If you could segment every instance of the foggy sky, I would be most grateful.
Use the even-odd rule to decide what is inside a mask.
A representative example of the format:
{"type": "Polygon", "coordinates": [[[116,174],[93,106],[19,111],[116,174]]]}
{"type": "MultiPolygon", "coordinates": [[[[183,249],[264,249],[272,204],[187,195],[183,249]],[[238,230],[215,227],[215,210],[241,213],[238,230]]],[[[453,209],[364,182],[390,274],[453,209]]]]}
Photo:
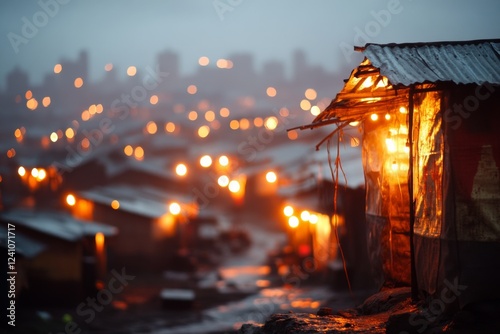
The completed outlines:
{"type": "MultiPolygon", "coordinates": [[[[103,66],[110,62],[123,71],[130,65],[141,67],[155,64],[157,54],[165,49],[179,53],[181,60],[181,73],[189,73],[195,70],[199,56],[207,56],[213,59],[228,57],[234,53],[249,52],[255,55],[257,68],[266,60],[281,60],[290,66],[292,51],[299,48],[306,51],[310,63],[331,70],[342,70],[343,76],[360,61],[359,55],[346,57],[343,48],[357,44],[355,40],[377,43],[483,39],[500,37],[500,0],[481,1],[449,0],[444,1],[394,0],[361,1],[319,0],[308,1],[290,0],[198,0],[167,1],[163,0],[140,1],[136,0],[57,0],[61,3],[45,23],[40,1],[0,1],[0,88],[5,88],[5,75],[17,65],[29,73],[32,83],[38,84],[61,58],[75,60],[82,49],[88,50],[90,58],[90,78],[97,81],[104,72],[103,66]],[[38,31],[18,45],[18,53],[14,51],[9,36],[23,36],[24,18],[33,23],[34,15],[41,23],[38,31]],[[378,14],[391,13],[389,17],[378,14]]],[[[39,0],[44,3],[52,3],[56,0],[39,0]]]]}

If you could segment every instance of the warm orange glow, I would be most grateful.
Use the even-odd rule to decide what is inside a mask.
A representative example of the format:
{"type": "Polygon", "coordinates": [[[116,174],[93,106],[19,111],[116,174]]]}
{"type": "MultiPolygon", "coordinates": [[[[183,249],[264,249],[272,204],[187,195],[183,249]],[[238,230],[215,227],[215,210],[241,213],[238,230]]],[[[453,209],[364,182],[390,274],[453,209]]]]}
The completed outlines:
{"type": "Polygon", "coordinates": [[[42,104],[44,107],[48,107],[51,103],[51,98],[47,96],[42,99],[42,104]]]}
{"type": "Polygon", "coordinates": [[[403,106],[399,108],[400,113],[405,114],[409,113],[408,112],[408,110],[404,107],[403,106]]]}
{"type": "Polygon", "coordinates": [[[200,158],[200,165],[205,168],[207,168],[211,166],[212,164],[212,159],[209,155],[205,155],[200,158]]]}
{"type": "Polygon", "coordinates": [[[178,176],[185,176],[187,173],[187,168],[185,164],[181,163],[180,163],[176,166],[175,171],[178,176]]]}
{"type": "Polygon", "coordinates": [[[105,237],[103,233],[99,232],[95,234],[95,239],[96,249],[98,253],[100,253],[104,251],[104,249],[105,237]]]}
{"type": "Polygon", "coordinates": [[[137,72],[137,68],[134,66],[129,66],[127,69],[127,75],[131,77],[135,76],[137,72]]]}
{"type": "Polygon", "coordinates": [[[200,138],[204,138],[208,136],[210,132],[210,127],[206,125],[202,125],[198,130],[198,135],[200,138]]]}
{"type": "Polygon", "coordinates": [[[208,110],[205,114],[205,119],[210,122],[214,121],[215,119],[215,114],[212,110],[208,110]]]}
{"type": "Polygon", "coordinates": [[[26,103],[27,108],[31,110],[35,110],[38,106],[38,101],[34,98],[30,98],[32,99],[29,99],[26,103]]]}
{"type": "Polygon", "coordinates": [[[75,134],[74,130],[71,128],[67,128],[65,132],[66,137],[69,139],[70,139],[74,138],[75,134]]]}
{"type": "Polygon", "coordinates": [[[275,97],[277,93],[277,90],[273,87],[268,87],[266,90],[266,94],[270,97],[275,97]]]}
{"type": "Polygon", "coordinates": [[[27,101],[28,100],[32,98],[33,96],[33,95],[31,90],[27,90],[25,93],[25,97],[27,101]]]}
{"type": "Polygon", "coordinates": [[[315,116],[319,115],[321,111],[319,107],[315,105],[311,107],[310,111],[313,116],[315,116]]]}
{"type": "Polygon", "coordinates": [[[90,142],[88,138],[84,138],[81,142],[81,147],[85,150],[89,149],[90,145],[90,142]]]}
{"type": "Polygon", "coordinates": [[[239,121],[237,120],[231,120],[230,124],[229,124],[231,129],[234,130],[240,129],[239,128],[239,121]]]}
{"type": "Polygon", "coordinates": [[[120,206],[120,204],[118,200],[114,200],[111,202],[111,206],[114,210],[118,210],[120,206]]]}
{"type": "Polygon", "coordinates": [[[387,87],[388,83],[388,81],[387,77],[382,77],[382,79],[378,81],[377,85],[375,86],[378,88],[382,88],[387,87]]]}
{"type": "Polygon", "coordinates": [[[308,221],[310,217],[310,212],[306,210],[305,210],[301,212],[300,216],[303,221],[308,221]]]}
{"type": "Polygon", "coordinates": [[[230,110],[228,108],[224,107],[222,108],[221,108],[219,112],[221,117],[227,118],[230,114],[230,110]]]}
{"type": "Polygon", "coordinates": [[[277,180],[277,176],[275,172],[271,171],[270,171],[268,172],[267,172],[265,177],[266,177],[267,182],[271,183],[275,183],[277,180]]]}
{"type": "Polygon", "coordinates": [[[315,214],[311,214],[309,218],[309,222],[312,224],[317,224],[319,220],[319,217],[315,214]]]}
{"type": "Polygon", "coordinates": [[[297,228],[299,224],[299,220],[296,216],[292,216],[290,217],[289,217],[288,221],[288,225],[292,228],[297,228]]]}
{"type": "Polygon", "coordinates": [[[46,149],[48,148],[50,144],[50,140],[48,136],[42,136],[41,140],[41,144],[42,148],[46,149]]]}
{"type": "Polygon", "coordinates": [[[144,157],[144,149],[140,146],[139,146],[135,148],[134,152],[134,156],[137,160],[142,161],[144,157]]]}
{"type": "Polygon", "coordinates": [[[312,100],[316,99],[317,95],[317,93],[314,89],[310,88],[308,88],[307,90],[306,88],[305,94],[304,94],[307,99],[312,100]]]}
{"type": "Polygon", "coordinates": [[[57,64],[55,65],[53,70],[55,74],[59,74],[62,70],[62,66],[61,64],[57,64]]]}
{"type": "Polygon", "coordinates": [[[371,120],[373,121],[377,121],[379,117],[378,116],[377,114],[372,114],[370,117],[371,120]]]}
{"type": "Polygon", "coordinates": [[[402,134],[407,135],[409,134],[408,129],[409,128],[404,125],[401,125],[399,129],[399,133],[402,134]]]}
{"type": "Polygon", "coordinates": [[[38,174],[37,179],[39,181],[41,181],[45,179],[47,174],[46,173],[45,169],[41,168],[38,170],[38,174]]]}
{"type": "Polygon", "coordinates": [[[12,148],[7,151],[7,156],[9,159],[12,158],[16,155],[16,152],[14,148],[12,148]]]}
{"type": "Polygon", "coordinates": [[[101,113],[103,112],[103,108],[102,104],[97,104],[96,107],[96,113],[100,114],[101,113]]]}
{"type": "Polygon", "coordinates": [[[181,207],[179,203],[175,202],[174,202],[169,205],[169,210],[172,215],[179,215],[181,211],[181,207]]]}
{"type": "Polygon", "coordinates": [[[285,207],[283,211],[285,216],[289,217],[293,215],[294,211],[293,207],[289,205],[285,206],[285,207]]]}
{"type": "Polygon", "coordinates": [[[157,126],[155,122],[153,121],[151,121],[147,123],[146,127],[146,131],[150,134],[155,134],[157,131],[157,126]]]}
{"type": "Polygon", "coordinates": [[[152,95],[150,98],[150,103],[151,105],[155,105],[157,104],[159,100],[157,95],[152,95]]]}
{"type": "Polygon", "coordinates": [[[104,70],[108,72],[112,70],[113,69],[113,65],[112,63],[108,63],[104,66],[104,70]]]}
{"type": "Polygon", "coordinates": [[[130,145],[126,145],[124,148],[124,153],[128,156],[132,156],[134,152],[134,150],[132,146],[130,145]]]}
{"type": "Polygon", "coordinates": [[[159,238],[170,237],[175,235],[175,229],[176,225],[175,222],[175,218],[172,214],[166,213],[158,219],[157,224],[158,229],[154,232],[159,238]]]}
{"type": "Polygon", "coordinates": [[[192,95],[195,94],[196,94],[197,90],[197,86],[195,85],[189,85],[187,88],[187,92],[192,95]]]}
{"type": "Polygon", "coordinates": [[[198,117],[198,113],[195,111],[190,111],[188,115],[188,119],[192,121],[196,120],[198,117]]]}
{"type": "Polygon", "coordinates": [[[229,158],[227,156],[223,155],[221,156],[220,156],[218,160],[220,165],[223,166],[228,166],[229,162],[229,158]]]}
{"type": "Polygon", "coordinates": [[[278,119],[276,117],[272,116],[270,117],[268,117],[265,121],[265,126],[268,130],[272,130],[276,129],[276,128],[278,124],[278,119]]]}
{"type": "Polygon", "coordinates": [[[74,206],[76,203],[76,199],[74,195],[72,194],[68,194],[66,197],[66,203],[70,206],[74,206]]]}
{"type": "Polygon", "coordinates": [[[81,77],[77,77],[74,81],[74,87],[76,88],[80,88],[82,87],[84,83],[82,78],[81,77]]]}
{"type": "Polygon", "coordinates": [[[91,115],[92,115],[96,114],[97,110],[96,106],[97,105],[93,104],[91,105],[90,105],[88,110],[91,115]]]}
{"type": "Polygon", "coordinates": [[[250,123],[248,119],[244,118],[239,121],[239,125],[242,130],[246,130],[250,127],[250,123]]]}
{"type": "Polygon", "coordinates": [[[203,56],[199,58],[198,62],[200,66],[206,66],[208,65],[210,61],[208,57],[204,56],[203,56]]]}
{"type": "Polygon", "coordinates": [[[33,176],[35,178],[39,177],[38,176],[38,169],[36,168],[32,168],[31,172],[31,176],[33,176]]]}
{"type": "Polygon", "coordinates": [[[298,137],[298,131],[294,130],[290,130],[292,131],[288,131],[287,135],[290,140],[296,140],[298,137]]]}
{"type": "Polygon", "coordinates": [[[262,127],[264,123],[263,119],[261,117],[257,117],[255,118],[254,118],[253,122],[254,126],[258,127],[262,127]]]}
{"type": "Polygon", "coordinates": [[[216,63],[217,67],[223,69],[229,69],[233,67],[233,65],[231,61],[224,59],[218,59],[216,63]]]}
{"type": "Polygon", "coordinates": [[[219,186],[223,187],[227,187],[230,181],[228,176],[224,175],[223,175],[218,178],[218,182],[219,186]]]}
{"type": "Polygon", "coordinates": [[[392,119],[391,118],[391,115],[388,113],[385,114],[385,119],[388,120],[392,119]]]}
{"type": "Polygon", "coordinates": [[[83,121],[87,121],[89,120],[91,115],[90,114],[88,110],[84,110],[81,115],[81,117],[83,121]]]}
{"type": "Polygon", "coordinates": [[[22,133],[20,129],[18,127],[14,132],[14,136],[17,138],[21,138],[22,137],[22,133]]]}
{"type": "Polygon", "coordinates": [[[352,121],[354,122],[350,122],[349,125],[354,127],[358,126],[360,122],[358,121],[352,121]]]}
{"type": "Polygon", "coordinates": [[[26,171],[24,167],[22,166],[21,165],[18,169],[18,172],[19,176],[24,177],[26,175],[26,171]]]}
{"type": "Polygon", "coordinates": [[[268,280],[264,280],[260,279],[255,282],[256,286],[262,288],[266,288],[271,286],[271,282],[268,280]]]}
{"type": "MultiPolygon", "coordinates": [[[[371,87],[373,83],[372,77],[366,77],[363,82],[361,86],[361,89],[363,89],[371,87]]],[[[359,79],[362,80],[364,79],[359,79]]]]}
{"type": "Polygon", "coordinates": [[[228,190],[229,188],[230,192],[235,193],[239,192],[241,188],[240,183],[236,180],[231,180],[228,185],[228,190]]]}
{"type": "Polygon", "coordinates": [[[307,111],[311,109],[311,104],[309,100],[305,99],[303,99],[302,101],[301,99],[300,105],[301,109],[305,111],[307,111]]]}
{"type": "Polygon", "coordinates": [[[176,128],[175,124],[172,122],[168,122],[165,126],[165,130],[170,133],[174,132],[176,128]]]}
{"type": "Polygon", "coordinates": [[[393,139],[389,138],[388,138],[384,141],[386,142],[387,150],[389,153],[393,153],[397,151],[397,147],[396,143],[393,139]]]}

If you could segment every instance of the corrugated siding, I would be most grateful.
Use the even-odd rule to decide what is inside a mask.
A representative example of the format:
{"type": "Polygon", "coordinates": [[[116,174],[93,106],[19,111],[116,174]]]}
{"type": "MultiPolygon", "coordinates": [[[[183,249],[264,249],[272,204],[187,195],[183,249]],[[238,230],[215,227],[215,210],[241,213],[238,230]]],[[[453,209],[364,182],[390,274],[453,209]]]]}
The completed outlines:
{"type": "Polygon", "coordinates": [[[364,55],[369,59],[372,65],[380,69],[380,73],[388,78],[392,84],[401,84],[407,86],[418,83],[446,81],[461,84],[467,84],[474,83],[479,85],[487,82],[493,84],[500,84],[500,39],[490,41],[482,41],[416,44],[390,44],[386,45],[368,44],[363,51],[364,55]]]}

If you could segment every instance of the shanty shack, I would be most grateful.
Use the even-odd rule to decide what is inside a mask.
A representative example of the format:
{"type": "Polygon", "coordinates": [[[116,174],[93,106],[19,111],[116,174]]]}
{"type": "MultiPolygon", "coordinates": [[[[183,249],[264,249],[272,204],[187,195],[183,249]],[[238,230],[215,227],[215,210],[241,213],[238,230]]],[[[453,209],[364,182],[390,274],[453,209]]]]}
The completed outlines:
{"type": "Polygon", "coordinates": [[[117,228],[119,233],[109,244],[109,264],[113,267],[126,266],[135,270],[163,270],[168,260],[174,253],[176,249],[184,247],[185,239],[184,231],[188,218],[195,216],[197,208],[191,202],[190,198],[184,195],[165,191],[150,186],[132,186],[128,184],[108,184],[75,193],[75,202],[71,209],[73,215],[80,219],[101,221],[117,228]]]}
{"type": "Polygon", "coordinates": [[[494,288],[500,280],[500,155],[500,40],[478,40],[472,41],[399,44],[370,44],[357,48],[365,57],[359,66],[353,70],[345,85],[328,107],[317,116],[313,123],[302,128],[313,128],[333,124],[337,126],[326,139],[340,139],[353,126],[362,132],[362,157],[366,188],[366,215],[370,260],[378,278],[387,286],[411,285],[413,298],[428,296],[441,297],[445,291],[446,304],[464,306],[470,303],[500,299],[500,290],[494,288]]]}
{"type": "Polygon", "coordinates": [[[84,296],[94,293],[98,282],[105,280],[107,238],[115,235],[117,231],[114,227],[92,221],[86,221],[75,219],[69,215],[58,211],[42,210],[32,210],[17,208],[0,213],[0,227],[15,226],[16,255],[19,248],[22,261],[16,263],[16,270],[18,274],[16,281],[16,290],[20,291],[21,300],[29,305],[72,305],[82,300],[84,296]]]}

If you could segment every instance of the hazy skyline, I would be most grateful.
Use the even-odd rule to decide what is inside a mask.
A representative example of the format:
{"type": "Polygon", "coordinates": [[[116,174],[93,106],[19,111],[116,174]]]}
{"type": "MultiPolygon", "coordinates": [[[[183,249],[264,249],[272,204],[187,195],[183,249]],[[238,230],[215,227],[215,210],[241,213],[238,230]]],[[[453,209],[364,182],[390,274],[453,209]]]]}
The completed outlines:
{"type": "Polygon", "coordinates": [[[2,37],[0,44],[0,88],[5,88],[5,75],[16,66],[28,72],[32,84],[39,84],[61,58],[75,60],[81,50],[88,50],[90,79],[98,80],[104,72],[103,68],[106,63],[114,63],[123,73],[128,65],[143,67],[155,64],[157,54],[167,49],[179,54],[182,74],[194,72],[199,57],[207,56],[211,59],[225,58],[235,53],[250,53],[254,55],[256,68],[260,69],[263,62],[271,60],[283,61],[290,67],[293,50],[304,49],[311,64],[323,66],[327,70],[341,70],[344,77],[349,73],[343,73],[357,64],[361,58],[346,51],[359,42],[387,43],[394,42],[418,42],[500,38],[500,2],[492,0],[479,2],[446,0],[437,2],[409,0],[355,1],[260,1],[238,0],[193,1],[156,1],[114,0],[104,1],[58,0],[42,0],[38,1],[6,2],[0,3],[0,33],[2,37]],[[35,30],[30,31],[30,24],[34,24],[35,30]]]}

